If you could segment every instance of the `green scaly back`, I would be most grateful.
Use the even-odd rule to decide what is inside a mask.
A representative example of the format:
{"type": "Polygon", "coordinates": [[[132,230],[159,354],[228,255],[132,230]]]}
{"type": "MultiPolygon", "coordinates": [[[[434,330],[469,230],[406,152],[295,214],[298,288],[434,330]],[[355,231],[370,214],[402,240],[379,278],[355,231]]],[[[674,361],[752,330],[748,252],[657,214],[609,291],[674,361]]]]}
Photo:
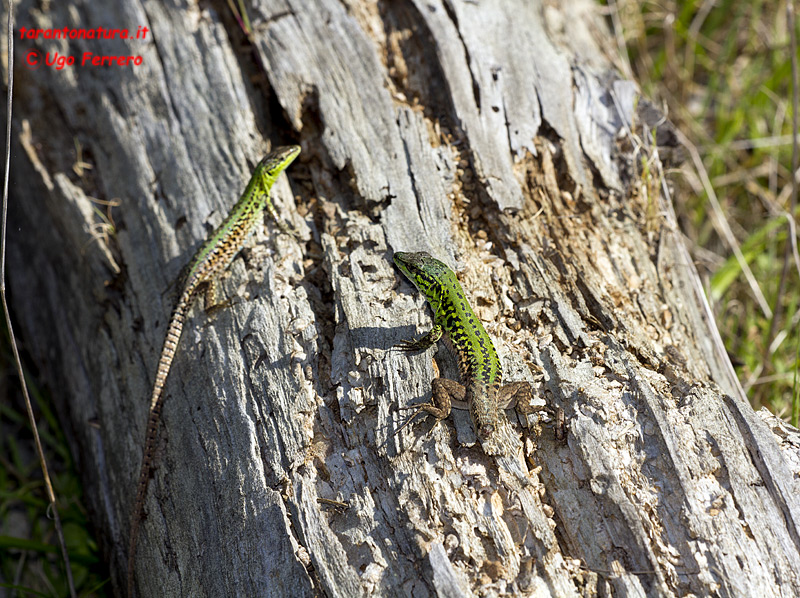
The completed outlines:
{"type": "Polygon", "coordinates": [[[271,200],[270,190],[279,175],[287,168],[300,152],[300,146],[283,146],[270,153],[258,163],[244,192],[224,220],[197,251],[186,268],[183,276],[181,288],[184,292],[188,289],[194,289],[197,285],[214,277],[225,270],[239,251],[243,248],[248,238],[254,231],[265,209],[269,212],[279,228],[286,233],[291,231],[278,217],[271,200]]]}
{"type": "Polygon", "coordinates": [[[475,315],[454,272],[445,264],[425,252],[408,253],[403,251],[394,254],[393,261],[426,298],[433,310],[435,324],[442,327],[447,334],[458,355],[461,373],[467,386],[478,385],[498,388],[502,382],[502,368],[494,346],[480,321],[475,315]]]}

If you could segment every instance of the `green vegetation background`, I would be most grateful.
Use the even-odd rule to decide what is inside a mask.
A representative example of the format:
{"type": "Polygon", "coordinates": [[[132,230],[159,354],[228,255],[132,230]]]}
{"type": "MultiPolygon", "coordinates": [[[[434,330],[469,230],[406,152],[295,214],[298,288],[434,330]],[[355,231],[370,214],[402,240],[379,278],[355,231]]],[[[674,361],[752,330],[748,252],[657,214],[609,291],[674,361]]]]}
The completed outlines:
{"type": "Polygon", "coordinates": [[[699,169],[688,156],[683,166],[667,174],[674,187],[673,198],[682,228],[716,315],[717,323],[734,366],[754,408],[764,406],[797,426],[796,383],[800,289],[795,261],[785,259],[790,225],[786,216],[790,208],[792,157],[792,116],[791,55],[786,1],[697,0],[680,2],[609,1],[608,11],[620,47],[626,47],[634,79],[640,84],[644,95],[666,110],[669,118],[697,149],[703,164],[699,169]],[[720,203],[718,210],[710,200],[701,181],[704,169],[720,203]],[[742,261],[746,262],[754,275],[752,284],[743,275],[742,261]],[[736,242],[732,245],[721,231],[726,224],[736,242]],[[733,254],[734,245],[740,249],[743,260],[733,254]]]}
{"type": "MultiPolygon", "coordinates": [[[[616,48],[609,42],[609,51],[624,49],[632,77],[641,85],[644,95],[660,105],[698,151],[703,165],[719,200],[720,210],[716,209],[704,190],[701,173],[691,160],[668,175],[679,220],[717,317],[717,322],[734,365],[755,409],[764,406],[797,425],[796,374],[798,365],[800,284],[794,264],[785,260],[789,226],[787,218],[791,188],[791,56],[785,0],[705,0],[645,2],[608,0],[604,8],[617,39],[616,48]],[[746,280],[740,263],[721,230],[720,219],[727,224],[760,290],[746,280]]],[[[0,403],[0,596],[67,596],[66,581],[51,521],[47,517],[47,503],[6,335],[0,347],[0,396],[7,398],[0,403]]],[[[35,402],[39,428],[49,462],[79,596],[111,596],[109,579],[82,505],[81,488],[71,455],[40,379],[33,369],[28,379],[35,402]]],[[[80,164],[80,149],[74,159],[80,164]]]]}

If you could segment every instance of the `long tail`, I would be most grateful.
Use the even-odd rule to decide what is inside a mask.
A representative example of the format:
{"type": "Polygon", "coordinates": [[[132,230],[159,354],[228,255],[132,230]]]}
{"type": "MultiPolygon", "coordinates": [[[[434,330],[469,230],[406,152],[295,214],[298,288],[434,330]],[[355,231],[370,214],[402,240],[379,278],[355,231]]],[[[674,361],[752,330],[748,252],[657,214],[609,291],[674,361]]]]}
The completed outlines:
{"type": "Polygon", "coordinates": [[[150,400],[149,414],[146,437],[135,502],[131,519],[129,543],[127,579],[127,598],[133,598],[134,570],[137,543],[147,489],[154,456],[161,411],[163,404],[163,391],[182,331],[186,315],[191,304],[192,297],[190,293],[184,293],[173,311],[162,349],[154,385],[150,400]]]}

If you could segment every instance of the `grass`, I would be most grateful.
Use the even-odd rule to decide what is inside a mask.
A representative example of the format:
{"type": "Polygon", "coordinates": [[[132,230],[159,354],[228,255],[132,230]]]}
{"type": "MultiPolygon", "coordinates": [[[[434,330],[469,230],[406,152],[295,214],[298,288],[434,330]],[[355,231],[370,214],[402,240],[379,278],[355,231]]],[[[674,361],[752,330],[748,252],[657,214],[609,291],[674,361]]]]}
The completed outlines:
{"type": "MultiPolygon", "coordinates": [[[[0,392],[7,400],[0,403],[0,596],[68,596],[64,567],[52,520],[47,517],[48,502],[39,465],[12,362],[8,336],[5,332],[0,339],[0,392]]],[[[48,397],[39,391],[39,382],[26,375],[37,418],[38,427],[56,494],[66,542],[69,551],[76,588],[79,596],[100,598],[110,595],[108,576],[81,500],[82,490],[67,444],[48,397]]]]}
{"type": "Polygon", "coordinates": [[[789,225],[785,213],[790,209],[791,173],[791,57],[785,0],[702,0],[645,2],[618,0],[609,4],[620,46],[627,50],[634,79],[638,81],[645,95],[664,108],[672,122],[696,145],[722,208],[721,217],[725,219],[766,301],[766,310],[757,298],[757,291],[746,281],[739,263],[714,220],[713,208],[689,161],[670,177],[676,186],[674,197],[684,233],[692,243],[697,266],[706,286],[724,342],[754,408],[764,406],[797,426],[796,373],[798,368],[800,283],[796,268],[790,263],[781,289],[789,225]]]}

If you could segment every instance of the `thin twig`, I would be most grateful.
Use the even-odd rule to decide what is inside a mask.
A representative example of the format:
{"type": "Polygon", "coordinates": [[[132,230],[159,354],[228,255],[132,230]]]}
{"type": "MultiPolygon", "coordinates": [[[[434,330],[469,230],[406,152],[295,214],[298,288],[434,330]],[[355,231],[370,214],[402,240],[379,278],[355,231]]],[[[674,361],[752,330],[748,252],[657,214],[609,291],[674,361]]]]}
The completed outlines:
{"type": "MultiPolygon", "coordinates": [[[[789,272],[790,264],[793,252],[796,253],[796,231],[793,218],[797,191],[796,177],[792,176],[790,203],[789,209],[786,214],[790,227],[788,238],[784,250],[783,263],[774,305],[774,315],[771,321],[767,336],[765,340],[762,360],[765,371],[770,371],[773,340],[782,314],[784,292],[789,272]]],[[[797,98],[797,78],[796,57],[793,52],[791,59],[793,104],[792,119],[793,138],[792,149],[792,174],[797,170],[797,116],[796,112],[798,103],[797,98]]],[[[792,3],[790,1],[787,5],[787,23],[791,41],[790,46],[796,46],[794,32],[792,3]]]]}
{"type": "Polygon", "coordinates": [[[724,216],[722,209],[696,147],[680,130],[676,128],[676,133],[681,144],[686,148],[690,155],[711,205],[715,224],[718,231],[734,254],[762,311],[767,319],[772,319],[772,312],[743,254],[739,245],[724,216]]]}
{"type": "Polygon", "coordinates": [[[619,55],[624,77],[628,79],[633,79],[633,74],[627,50],[627,45],[624,38],[622,22],[619,16],[619,9],[616,0],[609,0],[608,3],[615,39],[617,43],[619,55]]]}
{"type": "MultiPolygon", "coordinates": [[[[790,206],[787,216],[790,224],[790,242],[787,246],[787,250],[791,247],[797,268],[800,269],[800,258],[797,247],[797,232],[795,227],[794,219],[797,203],[798,187],[797,183],[798,161],[798,118],[797,113],[800,106],[798,86],[800,85],[798,78],[796,29],[793,1],[787,2],[787,25],[790,37],[792,88],[792,166],[790,206]]],[[[797,426],[800,413],[800,397],[798,397],[798,356],[800,352],[800,338],[798,338],[794,369],[794,380],[792,396],[791,422],[793,426],[797,426]]]]}
{"type": "MultiPolygon", "coordinates": [[[[785,146],[792,143],[792,136],[788,134],[786,135],[776,135],[758,138],[749,138],[732,141],[726,145],[727,150],[732,151],[739,151],[764,148],[785,146]]],[[[707,144],[700,146],[703,151],[708,151],[717,147],[717,144],[707,144]]]]}
{"type": "Polygon", "coordinates": [[[12,110],[14,53],[13,30],[13,0],[9,0],[7,38],[8,36],[8,63],[7,119],[5,164],[2,203],[2,221],[0,225],[0,296],[13,355],[22,390],[31,429],[34,439],[48,497],[50,502],[49,509],[52,515],[66,570],[68,587],[72,598],[77,598],[72,575],[71,567],[54,493],[29,394],[17,346],[7,303],[5,281],[5,266],[9,170],[10,172],[10,154],[12,110]]]}
{"type": "Polygon", "coordinates": [[[687,33],[687,41],[685,45],[684,62],[685,81],[690,82],[693,80],[695,71],[695,61],[697,53],[698,40],[702,26],[716,3],[715,0],[705,0],[694,17],[687,33]]]}

